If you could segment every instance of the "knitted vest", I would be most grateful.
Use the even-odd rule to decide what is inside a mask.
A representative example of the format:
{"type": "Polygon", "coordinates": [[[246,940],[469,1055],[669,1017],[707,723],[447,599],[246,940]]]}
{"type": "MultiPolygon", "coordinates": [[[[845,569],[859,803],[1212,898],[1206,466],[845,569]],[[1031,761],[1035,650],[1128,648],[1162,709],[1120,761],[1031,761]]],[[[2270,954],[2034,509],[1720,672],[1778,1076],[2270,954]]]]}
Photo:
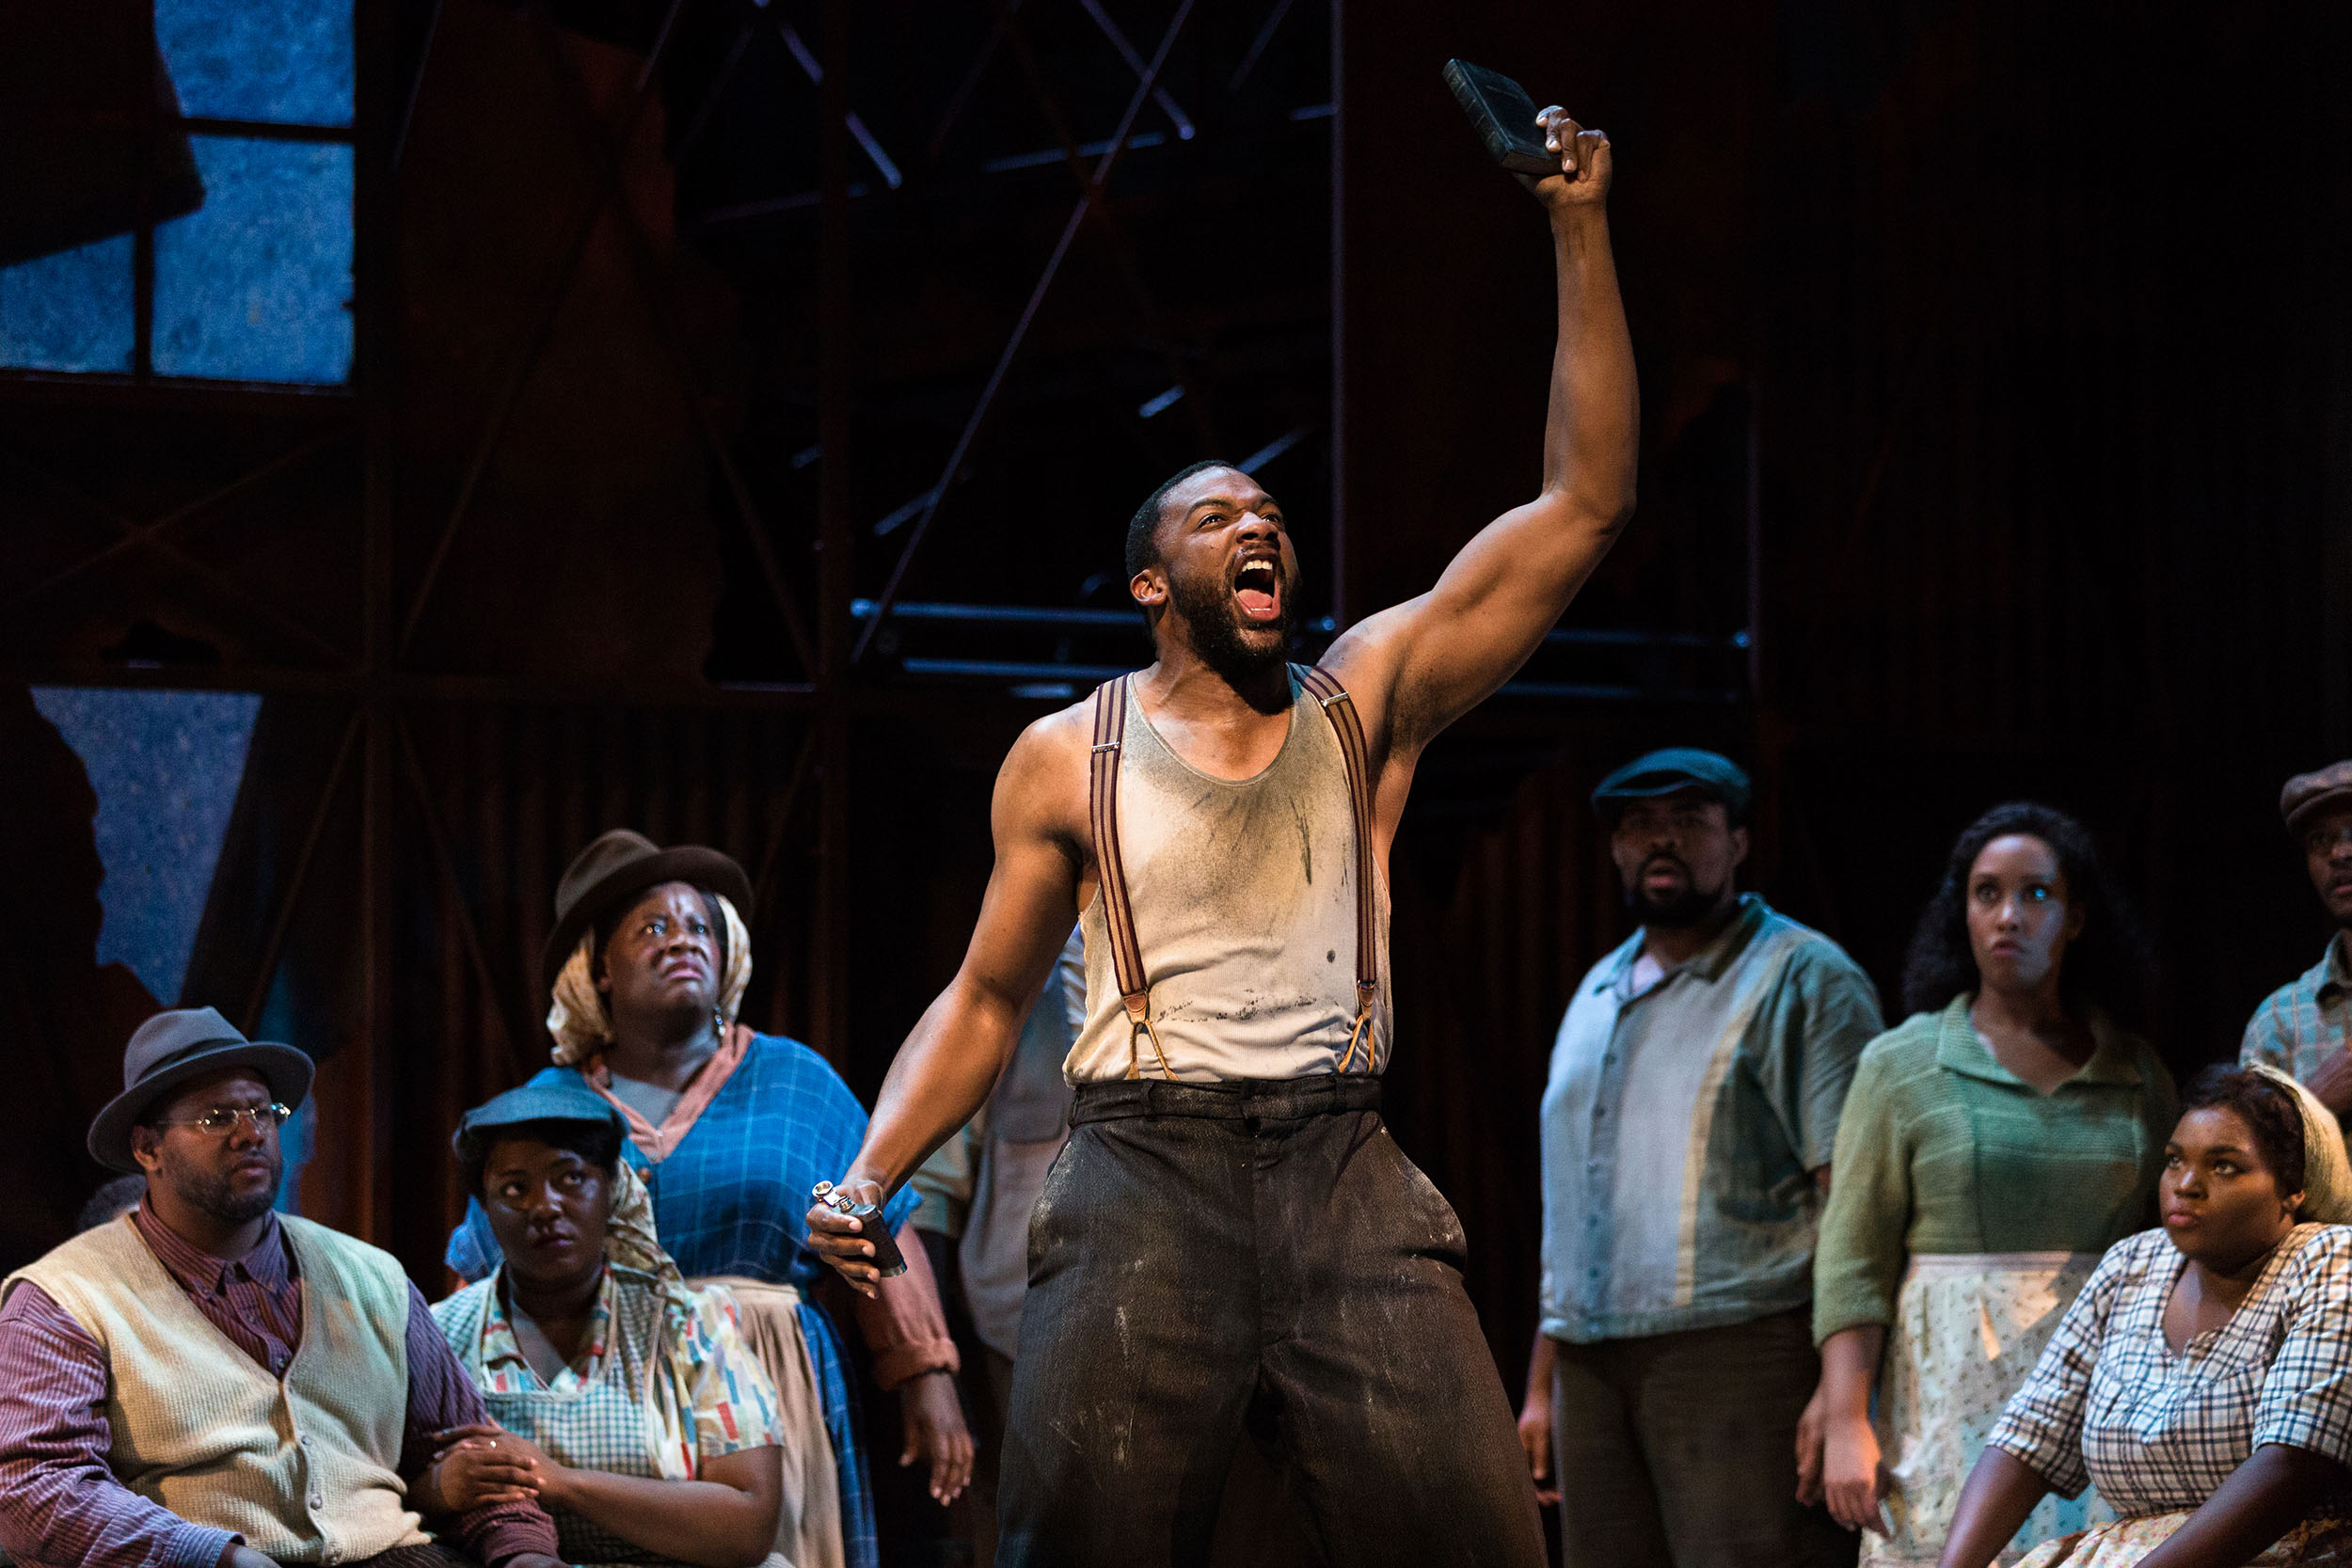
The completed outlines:
{"type": "Polygon", "coordinates": [[[397,1473],[408,1395],[406,1280],[389,1255],[309,1221],[280,1216],[301,1275],[303,1334],[281,1384],[207,1319],[149,1248],[127,1215],[70,1241],[7,1279],[0,1293],[24,1279],[37,1284],[101,1345],[110,1370],[105,1412],[113,1433],[109,1465],[126,1487],[191,1522],[238,1532],[255,1548],[285,1563],[334,1565],[427,1540],[397,1473]]]}

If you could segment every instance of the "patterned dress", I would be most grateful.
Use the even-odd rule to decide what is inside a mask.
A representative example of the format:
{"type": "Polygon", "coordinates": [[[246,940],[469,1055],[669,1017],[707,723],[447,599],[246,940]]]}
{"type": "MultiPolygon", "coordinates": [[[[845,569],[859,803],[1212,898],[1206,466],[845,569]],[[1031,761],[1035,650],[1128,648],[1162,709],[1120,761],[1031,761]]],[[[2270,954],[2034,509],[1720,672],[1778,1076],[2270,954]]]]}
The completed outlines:
{"type": "MultiPolygon", "coordinates": [[[[730,1275],[793,1287],[803,1295],[797,1310],[836,1465],[848,1568],[876,1568],[878,1554],[870,1490],[859,1438],[857,1404],[840,1333],[827,1311],[806,1295],[827,1271],[806,1242],[805,1216],[811,1188],[819,1180],[836,1180],[855,1157],[866,1128],[866,1112],[832,1068],[810,1048],[787,1037],[754,1035],[743,1058],[675,1149],[655,1164],[632,1143],[624,1143],[624,1155],[650,1188],[660,1242],[689,1279],[730,1275]]],[[[446,1261],[462,1278],[483,1280],[501,1257],[481,1205],[470,1202],[466,1219],[452,1237],[446,1261]]],[[[894,1232],[920,1200],[911,1188],[901,1190],[885,1211],[894,1232]]],[[[533,1076],[532,1084],[561,1084],[579,1076],[579,1069],[557,1066],[533,1076]]]]}
{"type": "MultiPolygon", "coordinates": [[[[2344,1330],[2352,1307],[2352,1227],[2304,1224],[2289,1232],[2230,1320],[2173,1353],[2163,1337],[2163,1310],[2187,1261],[2160,1228],[2131,1236],[2109,1249],[1988,1438],[2068,1497],[2093,1483],[2122,1518],[2122,1523],[2047,1544],[2026,1560],[2035,1564],[2127,1564],[2161,1544],[2262,1445],[2283,1444],[2352,1465],[2352,1338],[2344,1330]]],[[[2323,1517],[2307,1522],[2259,1562],[2338,1562],[2352,1545],[2339,1518],[2323,1517]]]]}
{"type": "MultiPolygon", "coordinates": [[[[780,1443],[773,1392],[743,1342],[731,1298],[719,1289],[691,1292],[691,1310],[673,1308],[651,1275],[610,1265],[596,1298],[580,1355],[550,1380],[543,1380],[520,1350],[496,1273],[432,1307],[433,1318],[500,1425],[540,1445],[556,1461],[571,1467],[668,1481],[697,1480],[706,1461],[780,1443]]],[[[675,1561],[560,1508],[552,1511],[564,1560],[580,1565],[666,1565],[675,1561]]]]}
{"type": "MultiPolygon", "coordinates": [[[[2145,1043],[2093,1017],[2093,1054],[2050,1094],[2040,1093],[2003,1068],[1976,1031],[1964,993],[1939,1013],[1919,1013],[1866,1048],[1839,1124],[1832,1190],[1814,1265],[1815,1338],[1874,1323],[1887,1327],[1873,1421],[1893,1483],[1885,1507],[1893,1534],[1864,1536],[1864,1568],[1933,1568],[1949,1531],[1963,1482],[1994,1422],[2108,1245],[2147,1225],[2178,1104],[2169,1074],[2145,1043]]],[[[2047,1497],[2001,1558],[2011,1561],[2034,1543],[2108,1517],[2095,1494],[2077,1502],[2047,1497]]]]}

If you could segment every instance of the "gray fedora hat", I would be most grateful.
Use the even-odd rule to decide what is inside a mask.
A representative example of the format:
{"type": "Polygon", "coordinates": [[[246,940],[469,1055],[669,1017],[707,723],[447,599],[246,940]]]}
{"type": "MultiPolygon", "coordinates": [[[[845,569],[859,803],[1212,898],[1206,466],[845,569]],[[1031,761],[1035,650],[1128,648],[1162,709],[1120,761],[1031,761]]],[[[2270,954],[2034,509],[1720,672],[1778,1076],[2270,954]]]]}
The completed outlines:
{"type": "Polygon", "coordinates": [[[124,1053],[124,1090],[101,1111],[90,1126],[86,1146],[95,1161],[115,1170],[136,1173],[140,1168],[131,1151],[131,1132],[154,1104],[187,1082],[232,1068],[252,1068],[279,1102],[297,1108],[307,1097],[313,1074],[312,1059],[291,1045],[247,1039],[213,1007],[167,1010],[148,1020],[133,1035],[124,1053]]]}

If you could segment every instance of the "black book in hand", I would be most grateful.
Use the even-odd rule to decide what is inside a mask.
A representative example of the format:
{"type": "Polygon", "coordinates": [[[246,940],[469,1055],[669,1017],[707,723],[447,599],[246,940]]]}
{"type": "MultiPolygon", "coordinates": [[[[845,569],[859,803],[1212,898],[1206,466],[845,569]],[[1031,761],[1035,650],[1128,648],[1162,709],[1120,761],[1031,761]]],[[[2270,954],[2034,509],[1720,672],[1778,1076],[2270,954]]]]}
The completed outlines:
{"type": "Polygon", "coordinates": [[[1559,156],[1547,150],[1543,133],[1536,123],[1537,108],[1524,89],[1511,78],[1457,58],[1449,60],[1442,69],[1442,77],[1476,128],[1492,159],[1504,169],[1540,178],[1561,172],[1559,156]]]}

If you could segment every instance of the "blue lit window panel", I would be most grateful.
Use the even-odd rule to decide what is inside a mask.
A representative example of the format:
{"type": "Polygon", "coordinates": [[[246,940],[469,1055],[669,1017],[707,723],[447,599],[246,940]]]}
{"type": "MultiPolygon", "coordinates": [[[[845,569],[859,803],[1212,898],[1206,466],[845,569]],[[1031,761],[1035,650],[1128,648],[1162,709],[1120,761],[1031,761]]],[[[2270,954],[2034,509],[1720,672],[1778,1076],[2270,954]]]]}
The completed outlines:
{"type": "Polygon", "coordinates": [[[28,369],[79,372],[130,372],[135,343],[134,240],[127,234],[0,268],[0,365],[28,369]]]}
{"type": "Polygon", "coordinates": [[[81,759],[99,804],[93,832],[104,873],[100,892],[104,916],[97,951],[100,963],[126,963],[159,1000],[179,996],[243,774],[262,698],[246,693],[36,687],[33,702],[81,759]]]}
{"type": "Polygon", "coordinates": [[[348,380],[353,354],[352,283],[353,149],[347,145],[263,141],[202,136],[191,138],[207,196],[201,210],[156,228],[151,363],[159,375],[339,385],[348,380]]]}
{"type": "Polygon", "coordinates": [[[154,31],[186,116],[341,127],[352,121],[354,67],[352,6],[319,0],[154,0],[154,31]]]}

